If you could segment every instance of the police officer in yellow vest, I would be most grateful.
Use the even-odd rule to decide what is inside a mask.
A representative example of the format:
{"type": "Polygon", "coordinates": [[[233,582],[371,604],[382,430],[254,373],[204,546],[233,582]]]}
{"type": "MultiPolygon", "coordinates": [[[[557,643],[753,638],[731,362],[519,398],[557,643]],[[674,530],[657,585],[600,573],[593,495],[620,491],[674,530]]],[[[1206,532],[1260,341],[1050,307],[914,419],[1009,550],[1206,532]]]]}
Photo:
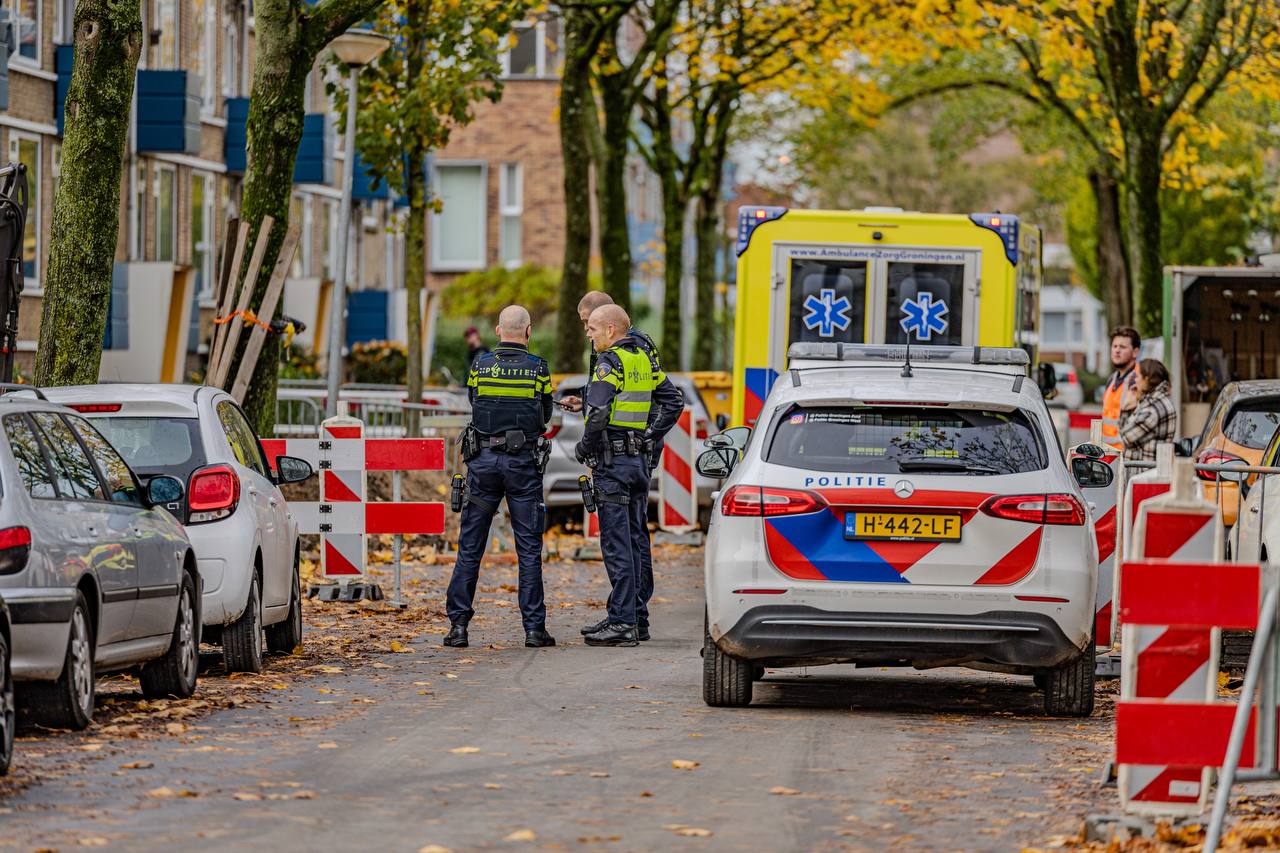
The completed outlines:
{"type": "Polygon", "coordinates": [[[1140,336],[1133,327],[1122,326],[1112,330],[1110,352],[1113,372],[1107,382],[1103,401],[1102,434],[1104,443],[1117,450],[1123,450],[1123,442],[1119,433],[1120,416],[1127,400],[1133,398],[1136,375],[1134,369],[1140,349],[1140,336]]]}
{"type": "Polygon", "coordinates": [[[648,536],[647,516],[650,475],[649,457],[654,441],[661,438],[675,423],[683,407],[683,396],[628,334],[631,320],[620,306],[609,304],[595,309],[588,320],[587,333],[599,357],[586,392],[586,418],[583,438],[576,447],[577,457],[592,468],[596,487],[603,557],[612,587],[606,619],[584,636],[587,645],[634,646],[641,640],[640,607],[642,572],[641,554],[648,536]]]}

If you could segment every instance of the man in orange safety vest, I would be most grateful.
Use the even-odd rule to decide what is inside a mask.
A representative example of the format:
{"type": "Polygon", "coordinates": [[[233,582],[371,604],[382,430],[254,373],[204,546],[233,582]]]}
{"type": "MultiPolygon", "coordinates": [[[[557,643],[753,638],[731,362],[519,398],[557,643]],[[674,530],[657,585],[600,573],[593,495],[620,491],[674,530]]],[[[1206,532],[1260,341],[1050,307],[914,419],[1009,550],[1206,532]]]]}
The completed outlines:
{"type": "Polygon", "coordinates": [[[1113,372],[1107,382],[1103,401],[1102,430],[1103,442],[1118,451],[1124,448],[1119,433],[1119,420],[1126,400],[1134,395],[1135,374],[1134,367],[1136,363],[1140,345],[1140,336],[1133,327],[1121,326],[1114,329],[1111,334],[1110,354],[1113,372]]]}

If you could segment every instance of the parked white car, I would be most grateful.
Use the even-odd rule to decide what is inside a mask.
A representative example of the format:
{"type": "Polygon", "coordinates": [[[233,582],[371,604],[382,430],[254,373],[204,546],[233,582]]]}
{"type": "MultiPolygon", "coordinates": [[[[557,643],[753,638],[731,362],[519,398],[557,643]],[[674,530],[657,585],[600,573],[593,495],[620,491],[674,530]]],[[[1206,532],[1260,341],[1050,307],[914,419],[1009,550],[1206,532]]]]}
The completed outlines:
{"type": "Polygon", "coordinates": [[[1076,478],[1095,488],[1111,471],[1095,459],[1078,459],[1069,470],[1053,436],[1053,425],[1040,390],[1028,377],[1025,351],[982,347],[912,347],[912,369],[904,368],[903,347],[797,344],[791,347],[789,372],[774,384],[754,432],[742,426],[710,439],[697,467],[711,477],[731,473],[713,509],[705,556],[707,627],[704,649],[704,699],[713,706],[747,705],[764,668],[846,663],[868,666],[971,666],[1034,676],[1045,692],[1045,709],[1050,714],[1087,715],[1092,711],[1094,680],[1093,630],[1097,558],[1093,520],[1076,478]]]}
{"type": "Polygon", "coordinates": [[[48,397],[83,413],[103,432],[143,479],[165,473],[186,483],[187,499],[169,508],[184,522],[195,551],[203,584],[202,605],[205,641],[222,645],[228,671],[261,672],[265,648],[276,653],[289,653],[302,642],[298,525],[277,485],[304,480],[313,472],[306,461],[283,456],[277,458],[275,474],[249,421],[229,394],[208,386],[119,384],[65,387],[47,390],[48,397]]]}

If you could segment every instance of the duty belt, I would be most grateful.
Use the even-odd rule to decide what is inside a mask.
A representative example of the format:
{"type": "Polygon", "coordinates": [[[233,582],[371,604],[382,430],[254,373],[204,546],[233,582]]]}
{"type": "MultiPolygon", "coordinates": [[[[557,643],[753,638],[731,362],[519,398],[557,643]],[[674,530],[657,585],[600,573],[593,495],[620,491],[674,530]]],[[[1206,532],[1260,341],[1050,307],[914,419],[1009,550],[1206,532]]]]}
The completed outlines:
{"type": "Polygon", "coordinates": [[[527,448],[532,450],[532,445],[527,440],[523,441],[518,449],[512,450],[509,446],[508,438],[504,435],[498,435],[494,436],[480,436],[479,441],[480,447],[485,448],[501,449],[507,452],[518,452],[527,448]]]}
{"type": "Polygon", "coordinates": [[[615,454],[623,454],[633,456],[637,456],[643,454],[643,439],[638,433],[633,435],[629,434],[624,438],[609,438],[608,441],[610,447],[615,454]]]}

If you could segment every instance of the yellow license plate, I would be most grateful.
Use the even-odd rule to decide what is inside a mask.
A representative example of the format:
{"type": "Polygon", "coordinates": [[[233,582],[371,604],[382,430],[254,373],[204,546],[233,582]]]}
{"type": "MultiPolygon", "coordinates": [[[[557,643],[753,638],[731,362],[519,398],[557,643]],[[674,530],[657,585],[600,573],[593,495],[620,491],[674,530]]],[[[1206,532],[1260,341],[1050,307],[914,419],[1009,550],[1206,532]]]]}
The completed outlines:
{"type": "Polygon", "coordinates": [[[961,537],[961,517],[956,514],[932,514],[858,512],[846,514],[845,535],[847,539],[872,540],[923,541],[959,541],[961,537]]]}

